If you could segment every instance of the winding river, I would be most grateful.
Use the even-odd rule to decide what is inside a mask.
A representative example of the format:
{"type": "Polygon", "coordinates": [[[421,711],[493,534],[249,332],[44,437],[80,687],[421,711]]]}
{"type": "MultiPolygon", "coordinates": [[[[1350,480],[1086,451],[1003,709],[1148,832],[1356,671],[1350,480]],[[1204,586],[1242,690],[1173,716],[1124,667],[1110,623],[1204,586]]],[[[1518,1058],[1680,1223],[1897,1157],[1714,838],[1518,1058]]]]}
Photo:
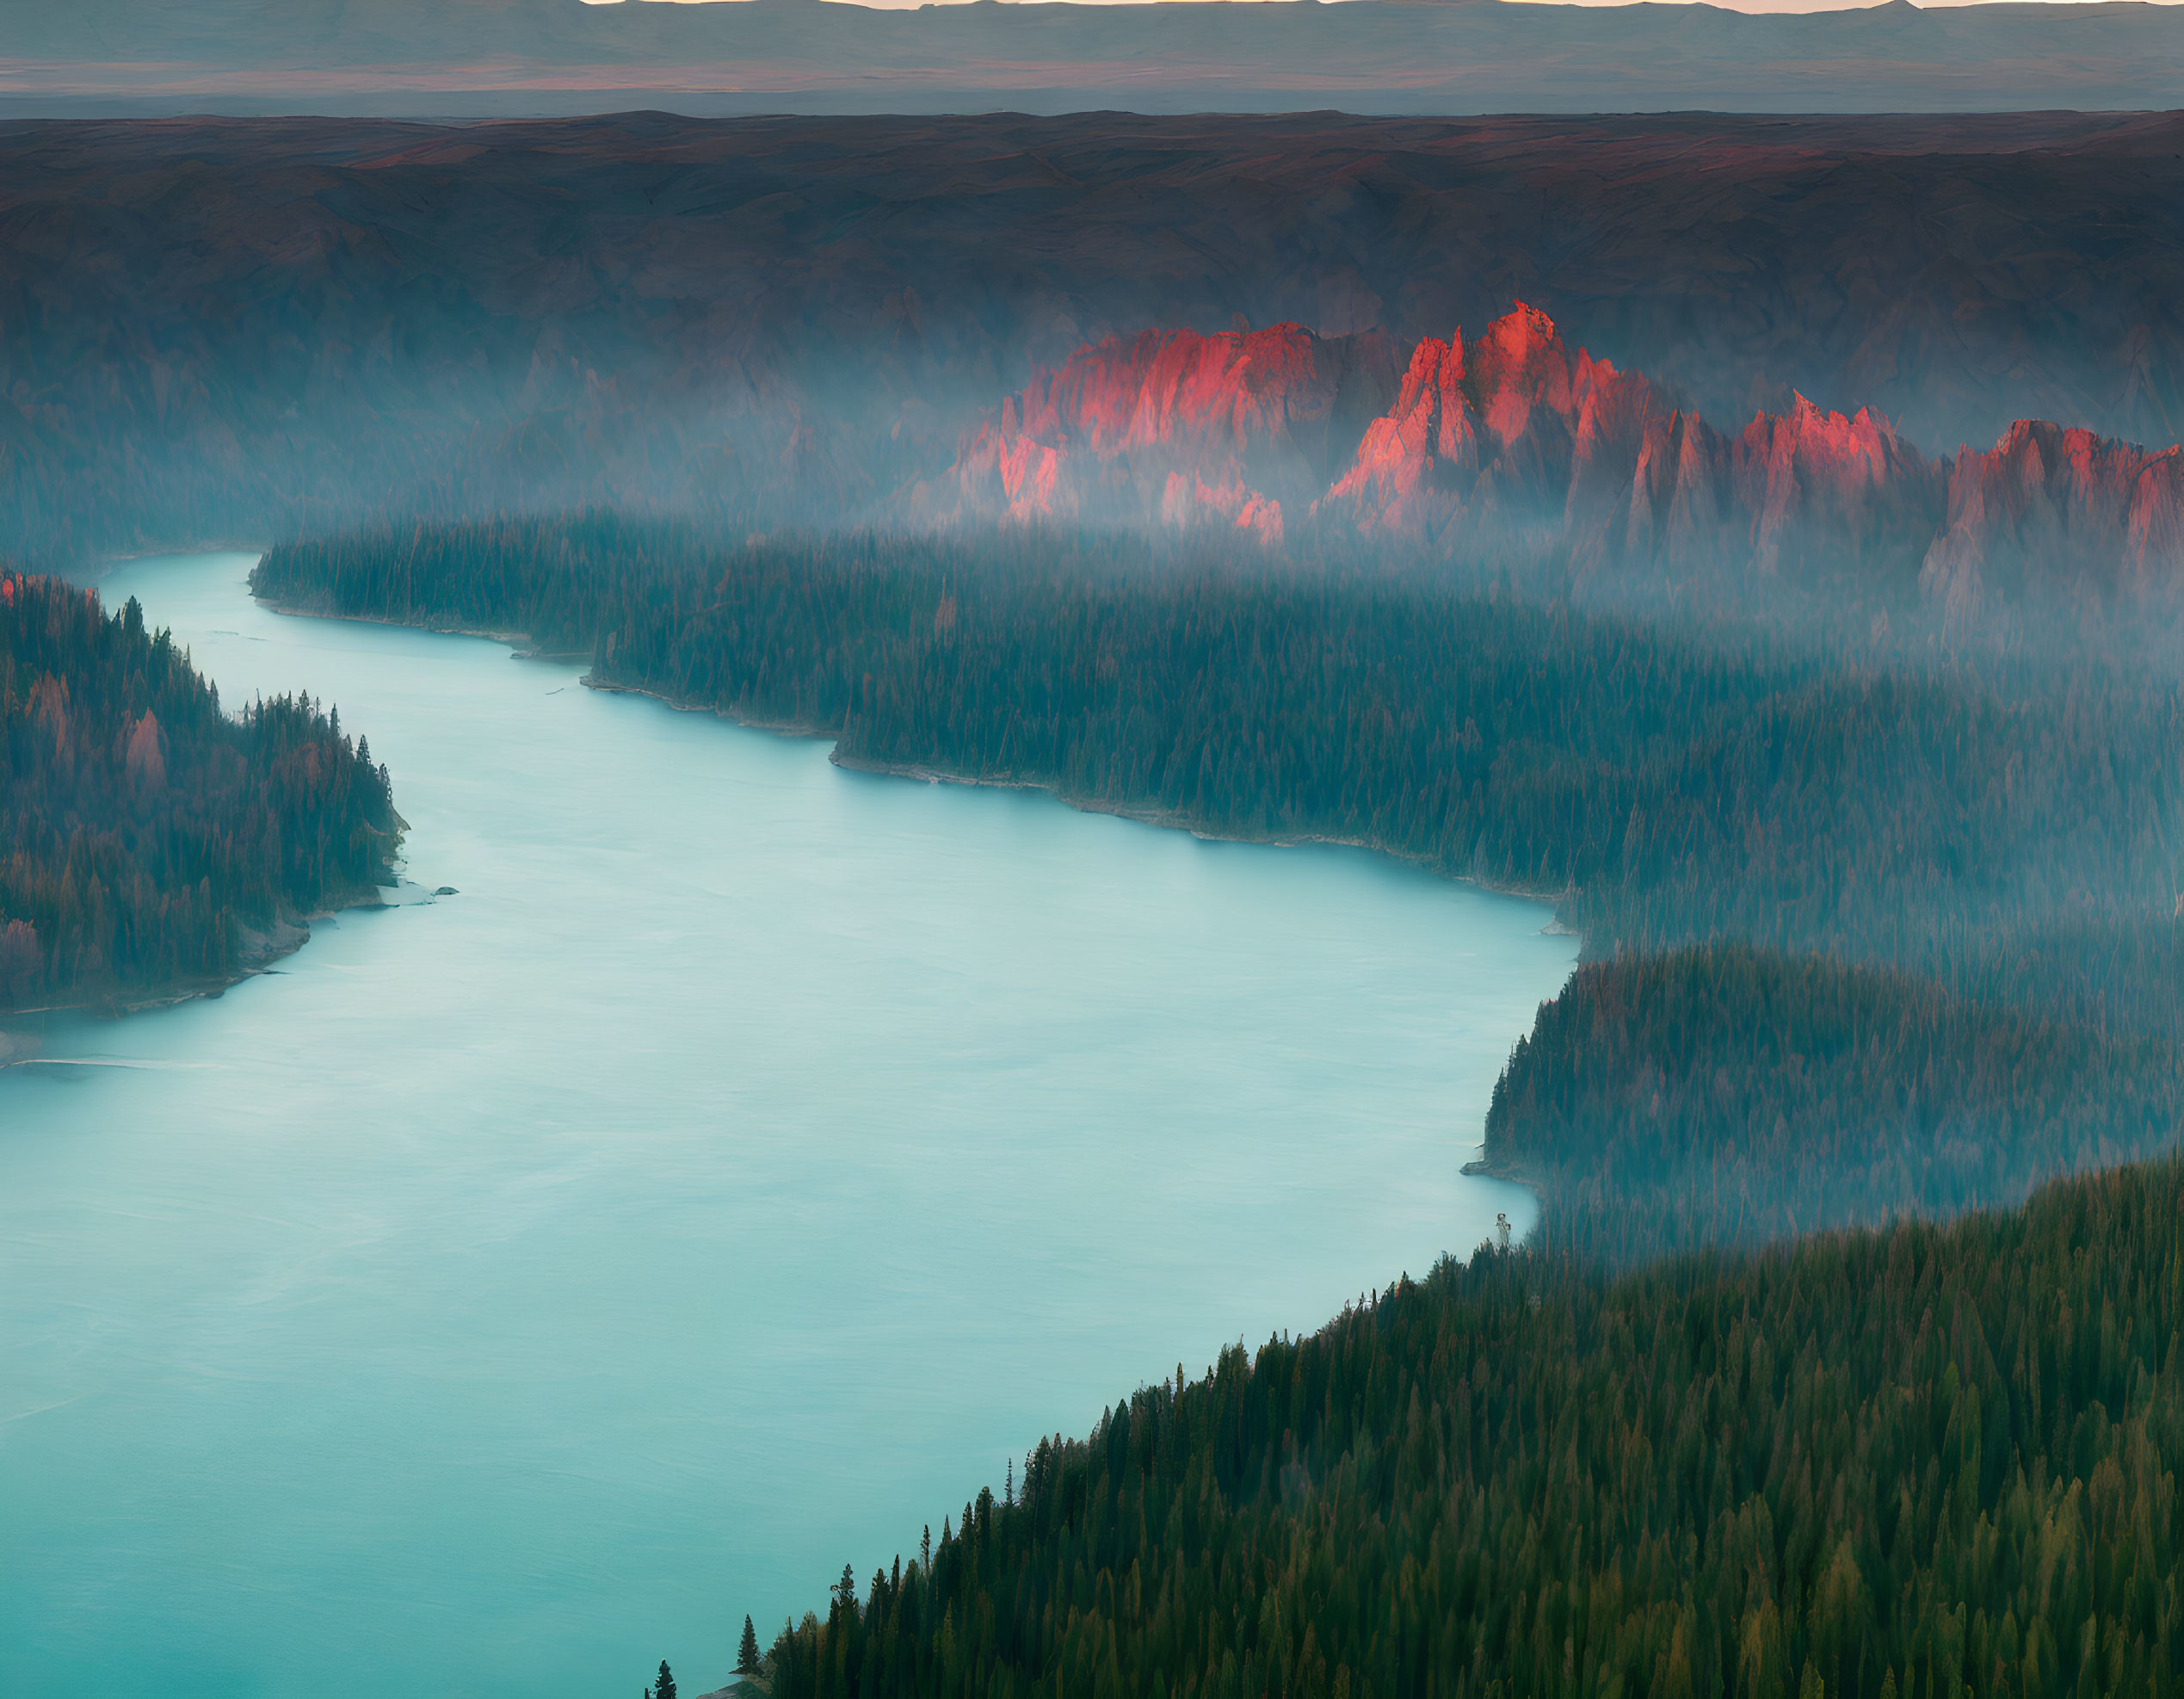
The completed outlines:
{"type": "Polygon", "coordinates": [[[666,1657],[691,1695],[725,1681],[746,1610],[768,1640],[853,1562],[867,1578],[1051,1430],[1082,1431],[1118,1396],[1235,1341],[1315,1326],[1354,1295],[1532,1214],[1523,1192],[1463,1176],[1499,1064],[1575,959],[1541,906],[1453,886],[1362,852],[1212,843],[1007,790],[928,785],[837,770],[824,749],[580,687],[578,668],[515,660],[491,642],[266,614],[246,596],[247,556],[134,562],[102,585],[172,628],[229,700],[301,687],[333,703],[393,770],[413,880],[459,895],[322,922],[302,952],[218,999],[48,1032],[45,1063],[0,1072],[0,1692],[53,1699],[360,1699],[627,1695],[666,1657]]]}

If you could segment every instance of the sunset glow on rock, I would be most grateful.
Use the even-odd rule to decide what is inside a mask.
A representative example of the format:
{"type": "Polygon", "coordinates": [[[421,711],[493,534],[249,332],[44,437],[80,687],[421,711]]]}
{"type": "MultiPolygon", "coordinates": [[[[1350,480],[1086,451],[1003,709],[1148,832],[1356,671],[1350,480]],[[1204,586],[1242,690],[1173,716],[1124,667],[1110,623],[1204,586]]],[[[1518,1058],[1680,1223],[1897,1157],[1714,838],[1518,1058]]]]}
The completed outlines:
{"type": "Polygon", "coordinates": [[[1996,596],[2082,586],[2133,595],[2174,586],[2184,574],[2184,449],[2152,450],[2041,421],[2019,421],[1984,454],[1963,449],[1948,474],[1946,530],[1928,550],[1921,570],[1922,590],[1944,602],[1952,617],[1967,617],[1996,596]]]}
{"type": "Polygon", "coordinates": [[[1236,524],[1274,542],[1283,537],[1285,503],[1309,504],[1395,389],[1397,354],[1391,339],[1377,332],[1325,339],[1296,324],[1247,331],[1151,331],[1080,350],[1056,371],[1040,374],[971,441],[940,488],[922,493],[930,510],[956,517],[1155,519],[1168,526],[1212,522],[1236,524]]]}
{"type": "Polygon", "coordinates": [[[1549,536],[1566,541],[1581,571],[1644,569],[1772,579],[1854,569],[1890,576],[1916,572],[1927,593],[1968,607],[1992,570],[2021,580],[2025,559],[2069,552],[2107,588],[2142,588],[2184,571],[2184,454],[2153,452],[2047,423],[2021,423],[1990,454],[1961,453],[1953,469],[1928,457],[1868,407],[1845,416],[1797,395],[1786,412],[1758,414],[1732,436],[1675,404],[1644,377],[1567,347],[1549,315],[1521,302],[1468,343],[1460,329],[1415,344],[1397,380],[1390,340],[1377,333],[1326,339],[1296,324],[1235,334],[1155,330],[1082,349],[1056,371],[1042,374],[972,438],[947,477],[917,497],[926,516],[1236,525],[1278,545],[1301,516],[1368,535],[1412,538],[1447,553],[1488,552],[1549,536]],[[1359,422],[1359,402],[1387,394],[1379,412],[1359,422]]]}

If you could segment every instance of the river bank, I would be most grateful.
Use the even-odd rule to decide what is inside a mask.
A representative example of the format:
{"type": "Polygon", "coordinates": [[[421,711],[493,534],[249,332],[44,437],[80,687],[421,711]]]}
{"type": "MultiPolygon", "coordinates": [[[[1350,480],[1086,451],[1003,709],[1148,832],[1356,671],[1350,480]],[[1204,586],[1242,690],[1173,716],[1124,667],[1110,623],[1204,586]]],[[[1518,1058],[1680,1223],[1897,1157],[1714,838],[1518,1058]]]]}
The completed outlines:
{"type": "MultiPolygon", "coordinates": [[[[972,773],[923,763],[884,762],[842,753],[838,746],[829,753],[830,763],[842,769],[922,782],[1043,794],[1078,812],[1110,816],[1187,834],[1203,842],[1249,844],[1276,848],[1317,846],[1359,850],[1416,868],[1440,879],[1500,896],[1558,906],[1570,893],[1567,889],[1554,891],[1492,881],[1449,871],[1431,859],[1377,840],[1317,833],[1244,833],[1218,830],[1186,811],[1154,809],[1111,799],[1082,795],[1042,778],[972,773]]],[[[708,714],[740,726],[798,738],[839,738],[842,728],[808,721],[782,721],[743,715],[718,704],[679,698],[648,687],[600,679],[588,672],[579,681],[587,689],[649,698],[682,714],[708,714]]],[[[1584,934],[1564,922],[1558,912],[1541,930],[1547,936],[1577,937],[1582,952],[1584,934]]]]}
{"type": "Polygon", "coordinates": [[[410,902],[386,900],[385,891],[399,888],[398,874],[386,885],[373,887],[309,915],[277,920],[262,928],[243,927],[244,941],[240,959],[231,973],[169,983],[123,994],[107,994],[24,1007],[0,1009],[0,1069],[51,1061],[42,1054],[41,1035],[15,1023],[35,1017],[41,1025],[46,1016],[82,1015],[115,1019],[220,997],[235,987],[263,974],[281,971],[277,965],[299,953],[312,938],[313,924],[361,911],[413,905],[410,902]]]}
{"type": "MultiPolygon", "coordinates": [[[[1585,935],[1560,918],[1559,905],[1570,893],[1502,885],[1449,872],[1429,859],[1377,841],[1323,834],[1244,834],[1217,831],[1182,810],[1148,809],[1109,799],[1083,796],[1037,778],[966,773],[923,763],[880,762],[843,753],[837,744],[827,757],[831,764],[844,770],[941,784],[1043,794],[1082,813],[1106,815],[1187,834],[1200,841],[1284,848],[1314,846],[1360,850],[1419,869],[1434,877],[1500,896],[1555,905],[1555,912],[1540,930],[1543,936],[1576,937],[1581,962],[1588,958],[1585,935]]],[[[742,715],[719,705],[682,699],[642,686],[600,680],[589,672],[579,681],[589,689],[648,698],[682,714],[708,714],[740,726],[798,738],[839,738],[840,728],[805,722],[767,720],[742,715]]],[[[1483,1155],[1459,1166],[1460,1174],[1521,1187],[1544,1209],[1549,1184],[1542,1177],[1496,1164],[1483,1155]]]]}
{"type": "MultiPolygon", "coordinates": [[[[1042,793],[1081,812],[1109,815],[1168,830],[1181,831],[1201,841],[1286,848],[1324,846],[1362,850],[1428,873],[1434,877],[1494,894],[1533,902],[1558,905],[1569,893],[1498,883],[1448,871],[1430,859],[1373,839],[1313,833],[1246,833],[1217,830],[1185,811],[1148,808],[1114,800],[1078,794],[1042,779],[972,774],[918,763],[887,763],[842,754],[838,750],[829,756],[832,763],[845,769],[939,783],[1042,793]]],[[[1541,930],[1546,935],[1579,937],[1584,936],[1556,917],[1541,930]]]]}
{"type": "Polygon", "coordinates": [[[91,583],[41,575],[6,576],[0,662],[18,684],[5,707],[10,738],[41,726],[50,744],[28,758],[18,740],[15,775],[1,812],[15,853],[0,890],[9,963],[0,973],[1,1067],[35,1053],[29,1024],[67,1013],[117,1016],[219,996],[300,949],[315,922],[352,909],[382,905],[397,886],[404,823],[391,804],[381,772],[360,763],[356,748],[306,695],[265,695],[227,712],[184,647],[139,617],[140,603],[126,590],[102,596],[102,584],[130,564],[115,560],[91,583]]]}
{"type": "MultiPolygon", "coordinates": [[[[1246,844],[1273,848],[1330,847],[1363,850],[1423,871],[1434,877],[1501,896],[1556,905],[1556,911],[1540,930],[1542,936],[1577,938],[1580,961],[1587,959],[1585,934],[1562,920],[1558,906],[1569,893],[1498,884],[1448,872],[1428,858],[1373,840],[1323,834],[1243,834],[1216,831],[1184,811],[1149,809],[1107,799],[1079,795],[1041,779],[973,774],[921,763],[881,762],[842,753],[837,744],[827,757],[831,764],[844,770],[941,784],[1042,794],[1082,813],[1105,815],[1185,833],[1202,842],[1246,844]]],[[[600,680],[589,672],[579,681],[590,690],[649,698],[680,714],[708,714],[740,726],[797,738],[838,738],[841,729],[812,723],[759,720],[714,704],[682,699],[642,686],[600,680]]],[[[1548,1183],[1537,1175],[1497,1165],[1483,1155],[1459,1168],[1463,1176],[1490,1179],[1522,1188],[1541,1208],[1546,1203],[1548,1183]]]]}
{"type": "Polygon", "coordinates": [[[445,635],[477,638],[508,645],[516,652],[512,658],[564,660],[589,658],[586,656],[546,655],[539,653],[535,640],[529,633],[420,621],[405,621],[338,610],[333,608],[285,602],[253,595],[252,602],[268,612],[287,616],[372,625],[445,635]]]}

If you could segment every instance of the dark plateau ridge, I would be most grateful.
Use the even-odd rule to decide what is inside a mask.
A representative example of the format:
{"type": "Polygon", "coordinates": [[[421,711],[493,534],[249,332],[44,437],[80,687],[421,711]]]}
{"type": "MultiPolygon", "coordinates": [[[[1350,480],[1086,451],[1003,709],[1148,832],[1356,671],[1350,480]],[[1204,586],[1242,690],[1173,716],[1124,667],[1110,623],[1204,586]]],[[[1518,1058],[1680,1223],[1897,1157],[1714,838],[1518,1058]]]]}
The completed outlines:
{"type": "Polygon", "coordinates": [[[1550,316],[1564,340],[1733,434],[1758,411],[1872,410],[1930,457],[1990,448],[2020,417],[2161,447],[2184,421],[2184,120],[2162,114],[1880,119],[1184,119],[685,120],[654,114],[588,120],[455,126],[322,120],[0,125],[0,552],[47,561],[186,541],[263,540],[394,510],[455,518],[590,503],[735,513],[753,526],[884,515],[905,486],[941,473],[1002,398],[1109,336],[1296,324],[1325,338],[1383,333],[1400,368],[1422,340],[1482,331],[1521,300],[1550,316]]]}

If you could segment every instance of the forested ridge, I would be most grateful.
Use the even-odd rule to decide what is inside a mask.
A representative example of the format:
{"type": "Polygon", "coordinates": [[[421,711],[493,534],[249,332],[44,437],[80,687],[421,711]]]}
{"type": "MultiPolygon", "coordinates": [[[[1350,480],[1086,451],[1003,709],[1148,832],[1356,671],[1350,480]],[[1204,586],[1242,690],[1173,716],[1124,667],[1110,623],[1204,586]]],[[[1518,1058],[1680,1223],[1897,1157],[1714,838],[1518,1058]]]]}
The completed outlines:
{"type": "Polygon", "coordinates": [[[1311,1337],[1226,1350],[1208,1375],[1143,1387],[1112,1406],[1083,1441],[1041,1440],[1013,1503],[984,1489],[929,1554],[860,1583],[848,1572],[826,1611],[783,1631],[771,1658],[773,1699],[988,1695],[1311,1699],[1344,1696],[1657,1695],[1925,1699],[2176,1692],[2184,1658],[2177,1470],[2184,1460],[2184,1170],[2169,1160],[2056,1184],[2016,1212],[1805,1239],[1755,1256],[1681,1257],[1613,1280],[1543,1252],[1489,1253],[1395,1285],[1311,1337]]]}
{"type": "MultiPolygon", "coordinates": [[[[293,534],[256,578],[278,606],[528,637],[541,652],[590,656],[593,682],[830,738],[843,762],[1046,787],[1071,802],[1243,839],[1338,838],[1548,902],[1585,940],[1583,963],[1509,1060],[1484,1128],[1486,1161],[1544,1198],[1527,1244],[1402,1278],[1324,1327],[1122,1395],[1083,1439],[1047,1438],[918,1550],[740,1656],[769,1699],[1360,1699],[1430,1695],[1980,1699],[2184,1690],[2178,1589],[2184,1006],[2182,472],[2161,449],[2184,414],[2184,145],[2175,114],[1742,118],[1703,113],[1458,121],[1340,115],[699,120],[657,113],[484,126],[299,120],[12,126],[0,141],[0,553],[71,570],[136,549],[293,534]],[[993,401],[1144,325],[1218,337],[1288,324],[1399,338],[1435,380],[1376,417],[1269,523],[1258,483],[1175,450],[1172,408],[1111,460],[1037,462],[1084,421],[994,457],[1003,495],[1141,481],[1159,535],[1015,529],[922,539],[844,528],[997,510],[918,503],[993,401]],[[1528,363],[1505,432],[1479,365],[1482,332],[1521,298],[1662,401],[1604,380],[1589,411],[1528,363]],[[2027,413],[2125,440],[2088,446],[2039,424],[1867,503],[1876,444],[1986,444],[2027,413]],[[1271,551],[1169,527],[1194,503],[1286,539],[1271,551]]],[[[114,1006],[221,985],[381,875],[398,829],[383,769],[307,696],[227,714],[170,640],[73,591],[12,578],[0,614],[0,1010],[114,1006]]],[[[1930,58],[1955,22],[1894,5],[1850,20],[1627,15],[1717,70],[1752,28],[1809,38],[1804,78],[1854,32],[1930,58]]],[[[534,3],[608,33],[652,24],[810,34],[819,8],[600,9],[534,3]]],[[[1241,376],[1207,426],[1317,455],[1314,413],[1241,376]]],[[[157,59],[106,0],[30,25],[157,59]]],[[[256,34],[333,46],[359,4],[286,9],[256,34]]],[[[1511,8],[1394,7],[1402,28],[1500,31],[1511,8]]],[[[1262,10],[1333,40],[1350,15],[1307,7],[1177,16],[1247,34],[1262,10]]],[[[2146,8],[2086,7],[2084,80],[2146,8]]],[[[227,7],[139,9],[176,40],[195,34],[227,7]]],[[[1007,13],[1019,33],[1109,24],[1068,8],[1007,13]]],[[[935,26],[991,49],[973,13],[935,26]]],[[[438,9],[465,30],[503,6],[438,9]]]]}
{"type": "Polygon", "coordinates": [[[266,954],[266,930],[368,894],[385,872],[398,831],[386,771],[307,695],[256,700],[231,718],[166,631],[147,631],[137,602],[108,614],[95,593],[37,576],[0,575],[0,733],[4,735],[6,782],[0,786],[0,1009],[110,1004],[221,985],[266,954]]]}
{"type": "Polygon", "coordinates": [[[2184,1112],[2173,1042],[2132,1029],[2110,1033],[2033,1006],[1971,998],[1929,978],[1731,944],[1626,953],[1583,964],[1519,1044],[1497,1086],[1487,1121],[1487,1146],[1495,1171],[1535,1183],[1553,1202],[1548,1225],[1630,1260],[1701,1242],[1753,1243],[1849,1223],[2019,1199],[2045,1176],[2104,1169],[2172,1146],[2184,1112]]]}
{"type": "Polygon", "coordinates": [[[275,548],[256,571],[256,593],[278,605],[423,624],[521,628],[542,648],[591,651],[595,679],[748,718],[835,733],[844,757],[1047,784],[1074,800],[1166,813],[1240,837],[1352,837],[1454,874],[1552,894],[1606,949],[1719,936],[1917,962],[1973,956],[1984,934],[2168,912],[2183,882],[2168,832],[2184,782],[2169,753],[2184,730],[2184,683],[2153,666],[1920,653],[1860,637],[1787,637],[1752,623],[1709,632],[1434,575],[1297,567],[1217,539],[1165,547],[1120,534],[798,534],[725,543],[700,527],[587,514],[568,519],[392,529],[275,548]]]}

